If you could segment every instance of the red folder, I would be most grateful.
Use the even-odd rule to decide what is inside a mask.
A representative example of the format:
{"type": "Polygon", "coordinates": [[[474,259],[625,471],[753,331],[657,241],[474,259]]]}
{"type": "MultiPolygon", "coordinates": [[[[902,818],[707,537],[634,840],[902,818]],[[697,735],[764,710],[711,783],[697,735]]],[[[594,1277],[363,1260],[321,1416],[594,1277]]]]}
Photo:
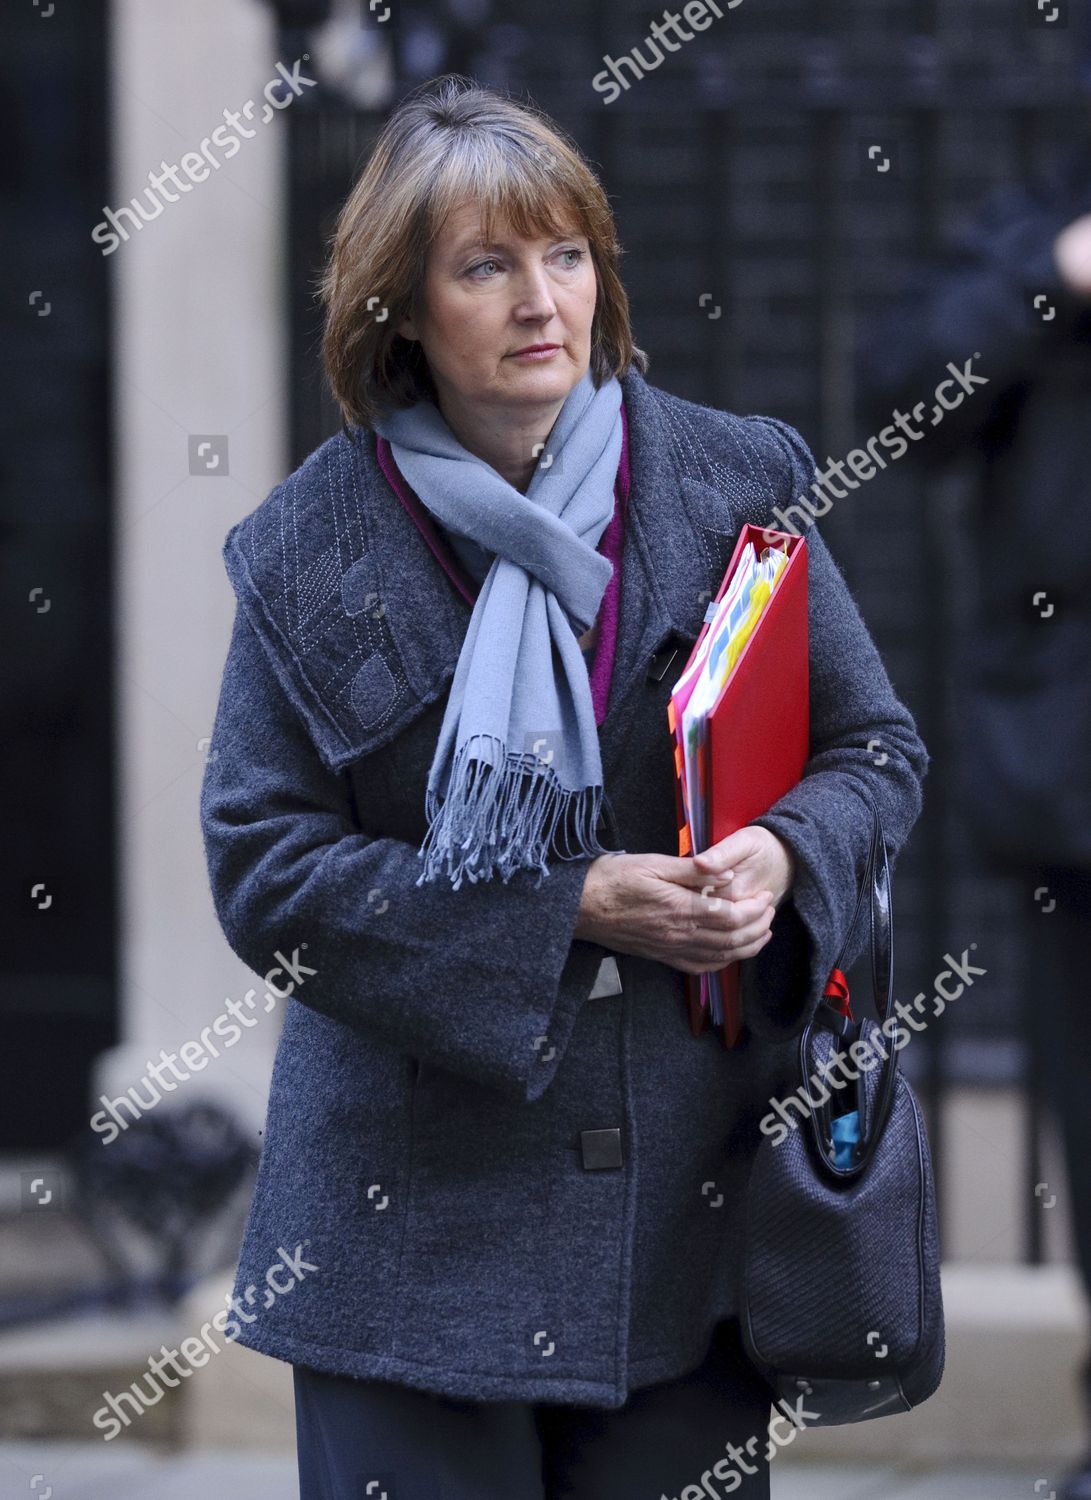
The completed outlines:
{"type": "MultiPolygon", "coordinates": [[[[807,557],[805,537],[746,524],[741,530],[728,568],[687,664],[693,661],[710,626],[714,607],[726,592],[746,544],[753,543],[758,559],[770,544],[788,555],[753,631],[707,717],[707,762],[698,766],[707,804],[711,843],[718,842],[764,813],[800,780],[809,755],[809,671],[807,557]]],[[[722,1036],[725,1046],[734,1047],[741,1029],[737,961],[709,976],[719,987],[723,1008],[722,1036]]],[[[676,792],[680,856],[694,852],[683,804],[681,731],[672,701],[668,703],[668,721],[675,740],[676,792]]],[[[700,1036],[709,1017],[700,1000],[700,975],[685,975],[691,1031],[700,1036]]]]}

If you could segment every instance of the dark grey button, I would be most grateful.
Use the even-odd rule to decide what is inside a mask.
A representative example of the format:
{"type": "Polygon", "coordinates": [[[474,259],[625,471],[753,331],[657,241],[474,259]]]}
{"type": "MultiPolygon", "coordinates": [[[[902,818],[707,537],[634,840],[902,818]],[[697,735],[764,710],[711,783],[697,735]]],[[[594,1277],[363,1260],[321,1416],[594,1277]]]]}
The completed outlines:
{"type": "MultiPolygon", "coordinates": [[[[675,659],[680,654],[680,648],[676,645],[668,644],[653,655],[650,659],[647,680],[662,681],[675,659]]],[[[678,666],[679,674],[684,663],[680,660],[678,666]]]]}
{"type": "Polygon", "coordinates": [[[621,1149],[621,1136],[620,1127],[586,1130],[580,1132],[583,1169],[589,1170],[616,1169],[623,1165],[621,1149]]]}
{"type": "Polygon", "coordinates": [[[622,987],[616,958],[612,955],[608,955],[601,961],[589,999],[610,997],[622,993],[622,987]]]}

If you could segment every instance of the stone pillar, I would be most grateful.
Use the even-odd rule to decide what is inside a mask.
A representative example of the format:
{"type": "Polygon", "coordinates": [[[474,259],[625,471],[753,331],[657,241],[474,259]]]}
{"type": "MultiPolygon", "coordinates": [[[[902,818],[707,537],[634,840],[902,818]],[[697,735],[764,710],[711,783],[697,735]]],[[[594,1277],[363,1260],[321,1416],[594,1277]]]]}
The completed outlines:
{"type": "MultiPolygon", "coordinates": [[[[282,164],[290,107],[267,108],[263,88],[278,75],[277,35],[271,11],[252,0],[189,0],[184,7],[115,0],[112,32],[113,178],[109,208],[128,234],[110,253],[116,326],[117,635],[122,957],[122,1044],[100,1058],[94,1094],[115,1097],[142,1079],[148,1062],[197,1039],[230,998],[240,1001],[257,981],[229,950],[214,915],[204,863],[197,800],[235,604],[219,553],[225,533],[287,473],[285,234],[282,164]],[[141,201],[149,220],[138,227],[119,209],[141,201]],[[177,168],[150,199],[149,176],[177,168]],[[225,111],[239,112],[239,129],[225,120],[225,111]]],[[[260,1127],[283,1004],[276,1007],[234,1045],[162,1099],[161,1107],[209,1094],[232,1105],[254,1133],[260,1127]]]]}

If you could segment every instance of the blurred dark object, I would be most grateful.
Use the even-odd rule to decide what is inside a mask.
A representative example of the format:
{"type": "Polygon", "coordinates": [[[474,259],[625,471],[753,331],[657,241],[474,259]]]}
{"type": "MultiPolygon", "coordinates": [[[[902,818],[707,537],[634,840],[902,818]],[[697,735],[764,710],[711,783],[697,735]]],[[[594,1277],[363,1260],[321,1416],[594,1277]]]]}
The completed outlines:
{"type": "Polygon", "coordinates": [[[259,1151],[232,1114],[212,1102],[202,1101],[145,1114],[109,1144],[88,1127],[73,1141],[66,1155],[71,1185],[64,1214],[50,1221],[35,1217],[37,1228],[52,1222],[59,1253],[50,1258],[83,1267],[78,1281],[70,1276],[50,1290],[23,1286],[0,1297],[0,1328],[99,1309],[173,1308],[208,1273],[232,1261],[259,1151]],[[73,1245],[73,1238],[92,1242],[108,1274],[102,1279],[88,1278],[83,1244],[73,1245]]]}
{"type": "Polygon", "coordinates": [[[321,25],[329,18],[332,0],[267,0],[268,5],[275,13],[280,26],[286,28],[303,28],[321,25]]]}
{"type": "Polygon", "coordinates": [[[860,391],[869,417],[878,424],[892,408],[927,402],[947,364],[969,365],[980,386],[926,427],[912,454],[932,469],[962,458],[972,463],[975,489],[970,525],[973,566],[958,583],[977,597],[958,657],[947,666],[960,700],[959,798],[981,849],[1012,874],[1035,862],[1091,869],[1091,507],[1091,427],[1087,421],[1091,383],[1091,303],[1066,287],[1054,258],[1053,245],[1062,228],[1091,211],[1091,134],[1085,134],[1044,175],[995,192],[942,255],[916,266],[894,308],[872,326],[861,363],[860,391]]]}
{"type": "Polygon", "coordinates": [[[213,1103],[204,1101],[145,1114],[107,1146],[93,1131],[80,1136],[73,1151],[74,1205],[107,1262],[121,1278],[136,1279],[137,1263],[133,1253],[133,1236],[142,1236],[159,1263],[147,1289],[169,1303],[176,1303],[192,1285],[200,1258],[201,1240],[256,1164],[258,1153],[233,1116],[213,1103]]]}

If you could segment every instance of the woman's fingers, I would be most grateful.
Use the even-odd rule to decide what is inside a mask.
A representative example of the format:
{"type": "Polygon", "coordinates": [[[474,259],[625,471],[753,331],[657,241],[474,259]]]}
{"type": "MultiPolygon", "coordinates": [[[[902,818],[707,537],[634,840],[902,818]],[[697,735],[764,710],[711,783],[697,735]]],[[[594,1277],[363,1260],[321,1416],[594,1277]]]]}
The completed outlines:
{"type": "Polygon", "coordinates": [[[774,903],[771,891],[763,890],[750,897],[734,900],[710,887],[707,891],[694,892],[688,897],[691,917],[698,931],[704,935],[710,934],[717,935],[730,934],[750,924],[774,903]]]}
{"type": "Polygon", "coordinates": [[[684,972],[696,974],[717,971],[731,963],[753,957],[772,939],[771,927],[765,924],[757,932],[743,937],[737,936],[726,941],[722,939],[717,943],[692,943],[687,945],[684,954],[667,961],[684,972]]]}
{"type": "Polygon", "coordinates": [[[692,927],[685,937],[685,951],[691,972],[706,972],[754,955],[769,938],[775,910],[771,891],[763,891],[752,897],[736,901],[710,895],[703,899],[698,893],[691,905],[692,927]]]}
{"type": "Polygon", "coordinates": [[[671,857],[672,868],[669,873],[672,883],[692,889],[698,890],[709,885],[721,885],[728,890],[735,877],[735,871],[731,869],[714,872],[701,870],[692,857],[671,857]]]}
{"type": "Polygon", "coordinates": [[[733,954],[733,960],[742,960],[755,956],[772,938],[771,928],[767,928],[761,935],[752,941],[747,943],[733,954]]]}

